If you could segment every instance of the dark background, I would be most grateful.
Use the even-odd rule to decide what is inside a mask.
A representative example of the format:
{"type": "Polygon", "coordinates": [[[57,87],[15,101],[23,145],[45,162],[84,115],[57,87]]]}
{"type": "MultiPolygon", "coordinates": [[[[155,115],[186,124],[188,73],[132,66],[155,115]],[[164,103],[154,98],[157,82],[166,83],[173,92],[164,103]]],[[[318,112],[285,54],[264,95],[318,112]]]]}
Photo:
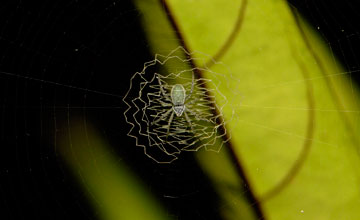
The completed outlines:
{"type": "Polygon", "coordinates": [[[310,0],[288,0],[289,4],[300,12],[306,19],[319,33],[326,42],[329,48],[333,51],[334,55],[343,65],[347,70],[351,72],[349,75],[359,84],[360,80],[359,68],[360,62],[359,58],[360,52],[359,50],[360,46],[360,12],[359,14],[360,5],[358,1],[354,0],[346,0],[342,1],[338,0],[333,1],[319,0],[314,1],[310,0]]]}
{"type": "MultiPolygon", "coordinates": [[[[1,2],[0,11],[0,184],[0,219],[97,219],[97,214],[92,209],[85,196],[53,148],[55,136],[65,132],[61,124],[69,116],[85,117],[94,122],[111,145],[120,146],[112,151],[128,163],[148,185],[149,189],[161,200],[168,209],[170,214],[182,219],[214,219],[218,218],[216,210],[216,196],[210,187],[206,178],[198,168],[191,156],[186,156],[175,163],[167,166],[161,166],[144,157],[142,149],[133,147],[133,140],[128,138],[123,130],[126,125],[122,117],[124,106],[120,99],[127,89],[130,76],[136,71],[141,70],[144,62],[153,59],[139,22],[141,15],[129,1],[67,1],[63,0],[41,1],[25,1],[10,0],[1,2]],[[163,195],[171,195],[178,199],[167,198],[163,195]]],[[[351,77],[360,83],[359,70],[360,38],[359,15],[360,7],[356,5],[356,1],[333,1],[319,0],[315,1],[291,0],[290,4],[304,15],[323,37],[335,55],[351,73],[351,77]]]]}

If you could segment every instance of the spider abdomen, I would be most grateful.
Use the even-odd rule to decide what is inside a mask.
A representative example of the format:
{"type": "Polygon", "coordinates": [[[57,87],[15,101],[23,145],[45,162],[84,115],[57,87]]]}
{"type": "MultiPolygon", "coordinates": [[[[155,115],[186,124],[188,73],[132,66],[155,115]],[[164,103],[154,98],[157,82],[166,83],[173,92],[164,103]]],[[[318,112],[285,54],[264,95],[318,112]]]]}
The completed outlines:
{"type": "Polygon", "coordinates": [[[178,106],[174,105],[173,107],[174,113],[175,111],[176,116],[181,116],[185,109],[185,105],[176,105],[178,106]]]}
{"type": "Polygon", "coordinates": [[[185,105],[184,105],[186,97],[186,95],[184,87],[180,84],[177,84],[173,86],[171,92],[171,100],[173,105],[173,109],[175,113],[177,116],[181,116],[183,113],[185,109],[185,105]]]}

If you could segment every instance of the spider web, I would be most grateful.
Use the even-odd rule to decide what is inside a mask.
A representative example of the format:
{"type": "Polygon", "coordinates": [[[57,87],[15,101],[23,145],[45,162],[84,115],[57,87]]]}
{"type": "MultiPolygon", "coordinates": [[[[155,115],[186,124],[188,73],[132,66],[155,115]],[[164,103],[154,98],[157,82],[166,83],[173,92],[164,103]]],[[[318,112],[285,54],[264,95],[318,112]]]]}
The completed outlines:
{"type": "Polygon", "coordinates": [[[206,67],[206,62],[210,58],[199,52],[188,53],[182,47],[178,47],[165,56],[159,54],[155,55],[155,59],[144,64],[143,70],[134,74],[130,82],[130,87],[123,101],[129,106],[124,113],[126,120],[131,126],[128,135],[136,139],[136,145],[144,148],[144,153],[149,157],[160,163],[170,163],[178,158],[178,155],[183,151],[197,151],[202,148],[211,151],[219,152],[222,147],[230,138],[230,134],[226,129],[226,122],[224,118],[223,109],[227,102],[227,98],[223,95],[219,89],[220,84],[226,81],[225,75],[215,72],[206,67]],[[185,103],[185,112],[183,116],[178,117],[173,115],[171,100],[163,95],[161,91],[161,86],[167,95],[171,93],[172,86],[181,82],[187,94],[193,89],[193,91],[185,103]],[[194,75],[199,71],[208,75],[213,79],[203,78],[198,76],[193,80],[194,75]],[[191,67],[191,62],[198,62],[202,67],[191,67]],[[159,152],[154,153],[154,148],[161,151],[166,157],[159,155],[159,152]],[[139,94],[134,99],[131,94],[139,94]]]}
{"type": "MultiPolygon", "coordinates": [[[[87,126],[86,121],[96,121],[106,140],[113,143],[114,148],[108,153],[116,155],[120,151],[120,160],[130,158],[128,162],[146,182],[147,186],[160,198],[164,197],[164,204],[178,204],[180,197],[183,207],[167,208],[171,217],[180,218],[187,212],[202,217],[219,211],[213,208],[212,200],[204,201],[204,195],[208,196],[208,180],[199,179],[193,163],[176,167],[176,163],[160,167],[141,160],[142,154],[122,142],[128,138],[124,134],[129,130],[122,127],[122,112],[128,109],[121,102],[129,81],[126,74],[131,73],[150,58],[144,52],[148,46],[146,42],[135,29],[141,27],[134,25],[140,14],[136,9],[122,6],[122,1],[62,1],[54,0],[39,5],[23,1],[4,1],[1,8],[0,25],[1,128],[1,165],[0,174],[1,218],[8,219],[34,218],[39,219],[98,218],[87,205],[83,195],[66,172],[56,145],[56,140],[72,129],[67,123],[73,116],[79,116],[84,119],[83,127],[87,126]],[[191,203],[192,210],[187,202],[191,200],[197,203],[191,203]],[[131,14],[130,19],[125,16],[131,14]]],[[[294,6],[301,7],[317,30],[325,39],[333,57],[339,57],[348,71],[334,70],[334,74],[323,77],[334,78],[349,75],[358,81],[360,68],[359,57],[360,28],[355,21],[359,20],[359,13],[351,1],[339,2],[335,6],[333,2],[321,1],[302,1],[294,6]]],[[[184,84],[188,93],[191,82],[191,67],[179,64],[175,69],[161,67],[155,71],[163,81],[168,90],[178,79],[184,84]],[[167,73],[179,73],[176,69],[187,70],[181,78],[174,74],[168,77],[167,73]]],[[[331,107],[310,109],[305,106],[266,106],[259,101],[258,105],[242,105],[243,108],[256,109],[264,115],[271,111],[283,110],[291,114],[295,112],[314,112],[318,114],[329,115],[339,111],[331,107]]],[[[143,108],[145,106],[157,107],[154,112],[163,111],[159,104],[155,104],[158,93],[158,85],[156,81],[143,88],[152,91],[152,98],[144,97],[147,102],[136,101],[142,108],[130,110],[140,110],[136,116],[141,124],[152,119],[150,108],[143,108]]],[[[303,140],[307,138],[301,133],[295,134],[285,128],[267,126],[267,121],[256,123],[245,121],[241,126],[255,126],[260,130],[266,130],[272,135],[277,135],[283,138],[291,136],[303,140]]],[[[302,84],[306,81],[317,81],[324,78],[306,78],[290,82],[285,80],[265,85],[251,84],[261,93],[266,93],[274,87],[302,84]]],[[[192,133],[185,119],[181,117],[176,119],[174,123],[183,126],[183,134],[193,138],[192,133]]],[[[218,109],[224,106],[216,89],[210,86],[206,89],[218,104],[218,109]]],[[[356,116],[358,123],[360,118],[359,109],[345,109],[341,111],[356,116]]],[[[184,149],[175,144],[176,148],[167,146],[169,155],[179,156],[177,149],[184,149]]],[[[209,82],[210,77],[197,78],[206,84],[221,87],[213,80],[209,82]]],[[[206,107],[200,110],[201,114],[209,114],[209,101],[204,101],[206,107]]],[[[254,172],[265,173],[265,168],[253,166],[254,172]]],[[[101,181],[104,177],[103,170],[94,170],[101,181]]],[[[155,145],[156,155],[168,154],[155,145]]],[[[139,95],[140,87],[134,89],[135,95],[127,98],[132,99],[139,95]]],[[[210,72],[208,75],[222,79],[223,75],[210,72]]],[[[98,155],[91,155],[88,160],[96,163],[98,155]]],[[[191,119],[192,124],[199,124],[194,115],[191,119]]],[[[200,84],[195,94],[200,95],[200,84]]],[[[173,124],[172,133],[178,132],[173,124]]],[[[266,164],[267,168],[271,169],[275,166],[266,164]]],[[[227,121],[232,119],[223,118],[225,126],[227,121]]],[[[319,132],[326,134],[326,127],[319,132]]],[[[188,106],[193,110],[201,107],[188,106]]],[[[160,124],[166,124],[167,120],[163,119],[160,124]]],[[[353,102],[360,102],[353,96],[353,102]]],[[[77,175],[82,176],[81,168],[77,175]]],[[[339,146],[330,146],[332,150],[339,146]]],[[[91,194],[91,189],[84,189],[91,194]]],[[[185,59],[182,53],[179,58],[185,59]]],[[[204,123],[208,128],[210,123],[204,123]]],[[[249,95],[245,99],[252,99],[249,95]]]]}

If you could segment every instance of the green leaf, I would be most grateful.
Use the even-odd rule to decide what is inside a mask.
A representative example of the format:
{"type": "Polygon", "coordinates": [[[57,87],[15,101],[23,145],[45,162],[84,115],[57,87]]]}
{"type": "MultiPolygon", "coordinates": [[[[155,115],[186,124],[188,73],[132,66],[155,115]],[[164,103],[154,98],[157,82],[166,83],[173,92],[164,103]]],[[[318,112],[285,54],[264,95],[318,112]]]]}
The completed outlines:
{"type": "Polygon", "coordinates": [[[76,178],[81,184],[85,193],[96,210],[99,214],[100,219],[107,220],[130,219],[141,219],[164,220],[169,218],[158,202],[145,188],[142,184],[124,163],[115,158],[108,145],[99,134],[90,124],[75,119],[71,119],[69,125],[67,134],[59,139],[59,151],[76,178]]]}
{"type": "MultiPolygon", "coordinates": [[[[277,0],[228,1],[216,0],[171,0],[159,2],[154,0],[136,0],[135,2],[142,13],[145,30],[154,53],[166,54],[179,45],[186,46],[190,52],[197,50],[211,55],[228,66],[232,75],[240,81],[232,81],[229,74],[228,88],[222,88],[230,103],[225,110],[225,116],[230,118],[233,111],[235,115],[227,126],[232,136],[231,143],[232,149],[225,149],[219,154],[204,152],[197,154],[202,165],[212,179],[225,205],[221,209],[223,216],[228,219],[251,218],[251,212],[243,211],[255,204],[246,204],[241,196],[244,180],[239,179],[239,172],[226,152],[232,150],[247,178],[266,217],[272,219],[360,219],[360,213],[356,210],[360,206],[359,145],[359,91],[352,83],[341,66],[333,57],[331,52],[313,29],[299,16],[295,10],[291,10],[285,1],[277,0]],[[231,90],[237,90],[238,96],[234,96],[231,90]]],[[[214,71],[223,71],[213,66],[214,71]]]]}

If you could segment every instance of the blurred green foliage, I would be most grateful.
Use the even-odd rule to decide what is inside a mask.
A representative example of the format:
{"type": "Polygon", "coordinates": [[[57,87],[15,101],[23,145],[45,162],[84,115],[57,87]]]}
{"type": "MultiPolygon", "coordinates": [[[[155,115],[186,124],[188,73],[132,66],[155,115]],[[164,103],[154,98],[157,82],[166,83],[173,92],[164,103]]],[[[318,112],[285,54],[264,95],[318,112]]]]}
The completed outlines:
{"type": "MultiPolygon", "coordinates": [[[[224,149],[219,153],[201,151],[196,154],[201,165],[211,179],[221,199],[219,209],[224,219],[256,219],[250,203],[243,197],[245,190],[252,190],[267,219],[360,219],[359,156],[359,93],[316,32],[293,10],[283,0],[252,0],[244,1],[200,0],[169,0],[165,1],[147,0],[134,0],[142,16],[143,25],[153,52],[166,55],[172,50],[185,43],[190,51],[200,51],[216,57],[231,69],[231,75],[240,81],[230,80],[221,88],[230,101],[225,110],[225,117],[231,118],[233,111],[235,115],[227,125],[232,137],[231,142],[236,157],[244,170],[250,186],[245,186],[228,153],[228,149],[224,149]],[[178,26],[178,30],[174,30],[174,23],[178,26]],[[234,89],[238,95],[234,96],[234,89]],[[169,9],[166,13],[164,7],[169,9]]],[[[75,126],[70,143],[63,142],[63,155],[76,174],[81,169],[80,181],[91,193],[90,197],[105,219],[166,219],[164,212],[157,203],[141,186],[136,179],[121,162],[112,157],[106,149],[104,143],[93,130],[89,129],[86,134],[75,126]],[[98,158],[90,162],[88,158],[98,158]]],[[[213,65],[213,71],[222,72],[213,65]]]]}
{"type": "Polygon", "coordinates": [[[69,125],[69,133],[60,140],[62,140],[59,146],[63,157],[84,189],[85,192],[99,215],[100,219],[107,220],[131,219],[138,220],[149,219],[156,220],[164,220],[169,218],[158,202],[144,187],[141,182],[130,170],[123,162],[116,158],[115,154],[108,145],[101,137],[99,133],[88,123],[84,124],[83,121],[75,119],[69,125]]]}
{"type": "MultiPolygon", "coordinates": [[[[232,143],[255,193],[264,210],[266,217],[270,219],[359,219],[360,213],[355,209],[360,205],[359,188],[359,122],[357,116],[359,109],[359,96],[357,88],[348,78],[327,47],[314,31],[288,6],[286,1],[276,0],[267,1],[255,0],[247,1],[193,0],[141,1],[135,1],[143,15],[144,26],[154,53],[166,53],[182,43],[172,26],[169,17],[173,18],[184,41],[190,51],[200,51],[217,57],[230,68],[233,76],[240,80],[223,89],[230,102],[226,110],[226,116],[235,110],[235,118],[227,125],[232,134],[232,143]],[[240,89],[238,97],[226,92],[236,88],[240,89]],[[164,14],[164,5],[170,9],[164,14]]],[[[222,157],[206,152],[199,154],[199,160],[212,178],[225,203],[224,216],[234,219],[238,219],[234,213],[242,208],[236,205],[237,196],[232,196],[227,187],[242,189],[242,183],[226,156],[222,157]]],[[[213,66],[214,71],[222,71],[213,66]]]]}

